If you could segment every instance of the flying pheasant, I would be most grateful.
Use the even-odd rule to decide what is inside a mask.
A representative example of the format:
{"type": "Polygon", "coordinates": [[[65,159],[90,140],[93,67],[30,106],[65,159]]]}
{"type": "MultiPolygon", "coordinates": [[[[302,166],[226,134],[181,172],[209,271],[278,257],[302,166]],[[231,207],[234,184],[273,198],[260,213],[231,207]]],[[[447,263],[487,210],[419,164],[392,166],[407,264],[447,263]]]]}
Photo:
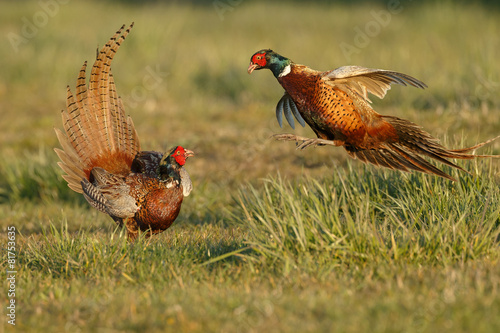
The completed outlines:
{"type": "Polygon", "coordinates": [[[123,32],[123,25],[100,51],[92,68],[89,85],[86,85],[86,61],[81,69],[76,84],[76,97],[67,87],[67,110],[62,111],[64,131],[55,129],[59,141],[63,149],[54,149],[61,160],[58,164],[66,173],[63,177],[74,191],[82,193],[91,206],[111,216],[118,225],[126,227],[129,240],[134,240],[140,231],[147,232],[147,236],[161,232],[169,228],[179,214],[183,198],[188,196],[193,186],[187,172],[183,167],[187,158],[194,155],[192,151],[177,146],[165,154],[153,151],[141,151],[139,140],[132,119],[125,115],[123,104],[116,91],[113,77],[110,68],[110,64],[119,47],[133,27],[133,23],[123,32]]]}
{"type": "Polygon", "coordinates": [[[293,129],[295,119],[304,127],[306,122],[316,134],[318,138],[307,138],[290,134],[280,134],[272,136],[277,140],[286,141],[296,141],[300,150],[312,146],[330,145],[343,147],[351,157],[380,166],[405,171],[415,170],[421,172],[437,175],[452,180],[456,180],[428,162],[423,156],[427,156],[452,167],[466,171],[447,159],[471,159],[477,157],[500,157],[489,155],[475,155],[467,153],[500,137],[479,144],[473,147],[453,150],[447,149],[428,133],[412,122],[397,117],[380,115],[371,108],[368,92],[382,99],[392,84],[409,85],[422,89],[426,87],[424,83],[408,75],[392,71],[354,66],[346,66],[325,72],[316,71],[306,66],[298,64],[268,49],[264,49],[255,53],[251,58],[248,73],[265,68],[270,69],[285,91],[276,108],[276,117],[281,128],[283,115],[293,129]]]}

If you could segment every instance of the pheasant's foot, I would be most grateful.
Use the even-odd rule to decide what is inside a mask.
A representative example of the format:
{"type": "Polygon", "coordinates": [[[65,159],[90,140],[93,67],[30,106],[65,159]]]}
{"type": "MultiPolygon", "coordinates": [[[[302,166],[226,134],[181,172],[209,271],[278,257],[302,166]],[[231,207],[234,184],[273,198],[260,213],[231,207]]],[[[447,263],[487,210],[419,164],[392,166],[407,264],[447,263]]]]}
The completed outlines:
{"type": "Polygon", "coordinates": [[[271,137],[279,141],[296,141],[296,145],[297,145],[296,149],[305,149],[312,146],[313,147],[324,145],[329,145],[338,146],[342,144],[336,140],[328,140],[317,138],[309,138],[298,136],[291,134],[276,134],[271,137]]]}
{"type": "Polygon", "coordinates": [[[312,139],[303,140],[302,143],[298,144],[296,148],[302,150],[312,146],[313,147],[321,146],[326,145],[338,146],[339,145],[337,141],[328,140],[316,138],[310,138],[312,139]]]}

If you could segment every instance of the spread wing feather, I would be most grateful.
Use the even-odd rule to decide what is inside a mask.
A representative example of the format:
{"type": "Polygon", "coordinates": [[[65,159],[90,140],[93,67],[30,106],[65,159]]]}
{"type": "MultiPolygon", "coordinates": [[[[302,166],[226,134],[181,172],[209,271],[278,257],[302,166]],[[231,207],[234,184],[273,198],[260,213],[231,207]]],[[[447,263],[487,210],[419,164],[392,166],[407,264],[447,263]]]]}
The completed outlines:
{"type": "Polygon", "coordinates": [[[278,123],[281,128],[283,128],[283,105],[284,101],[283,96],[279,101],[276,108],[276,116],[278,123]]]}
{"type": "Polygon", "coordinates": [[[301,115],[300,114],[298,109],[295,103],[292,99],[291,97],[288,98],[290,106],[292,110],[293,114],[302,127],[305,127],[305,122],[301,115]]]}
{"type": "Polygon", "coordinates": [[[299,112],[297,107],[295,103],[289,94],[285,93],[280,100],[277,105],[276,110],[276,117],[281,128],[283,123],[283,113],[287,121],[292,128],[295,129],[294,117],[299,122],[301,126],[305,127],[305,122],[299,112]]]}
{"type": "Polygon", "coordinates": [[[84,195],[87,200],[93,207],[114,217],[122,218],[133,217],[139,208],[136,203],[136,200],[128,194],[130,192],[129,185],[123,182],[123,180],[101,168],[97,167],[92,169],[92,175],[95,184],[91,183],[86,179],[82,180],[82,186],[84,195]]]}
{"type": "Polygon", "coordinates": [[[289,124],[292,128],[293,129],[295,129],[294,119],[291,110],[289,100],[288,98],[285,98],[283,103],[284,107],[283,111],[286,119],[289,124]]]}
{"type": "Polygon", "coordinates": [[[327,81],[329,84],[338,85],[343,85],[347,86],[369,102],[372,102],[368,97],[368,92],[382,99],[390,88],[392,84],[408,85],[422,89],[428,87],[422,82],[415,78],[405,74],[387,70],[366,68],[359,66],[343,66],[323,74],[323,79],[327,81]]]}

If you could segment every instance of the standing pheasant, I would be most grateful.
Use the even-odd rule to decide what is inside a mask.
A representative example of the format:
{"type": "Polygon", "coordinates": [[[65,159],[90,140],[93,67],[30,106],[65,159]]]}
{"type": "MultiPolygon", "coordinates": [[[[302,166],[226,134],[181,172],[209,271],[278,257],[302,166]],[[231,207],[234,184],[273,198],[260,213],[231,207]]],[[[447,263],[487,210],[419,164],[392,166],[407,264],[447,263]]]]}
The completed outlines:
{"type": "Polygon", "coordinates": [[[380,166],[405,171],[413,170],[436,175],[452,180],[453,178],[428,162],[423,156],[430,157],[450,166],[464,170],[446,158],[471,159],[477,157],[500,157],[488,155],[475,155],[467,153],[498,138],[493,139],[469,148],[450,150],[439,144],[437,140],[414,123],[397,117],[380,115],[372,109],[368,95],[370,93],[380,98],[384,97],[391,84],[409,85],[419,88],[426,88],[424,83],[408,75],[392,71],[354,66],[346,66],[325,72],[316,71],[306,66],[297,64],[269,49],[264,49],[253,54],[248,69],[248,73],[265,68],[270,70],[286,92],[276,107],[276,115],[281,128],[283,114],[292,128],[294,128],[294,117],[304,127],[306,122],[316,134],[318,138],[307,138],[289,134],[274,135],[274,139],[286,141],[300,141],[298,148],[303,149],[310,146],[326,145],[343,146],[351,157],[380,166]]]}
{"type": "Polygon", "coordinates": [[[110,69],[110,64],[115,54],[134,24],[122,33],[123,25],[100,51],[92,68],[89,85],[86,85],[86,61],[80,71],[76,86],[76,97],[67,87],[67,110],[62,111],[64,131],[55,129],[59,141],[63,149],[54,149],[61,160],[58,164],[67,174],[63,176],[71,189],[82,194],[93,207],[111,216],[116,223],[127,228],[129,240],[134,240],[140,231],[145,232],[149,235],[159,233],[169,228],[179,214],[183,198],[189,195],[192,185],[188,173],[183,167],[188,157],[193,156],[193,152],[180,146],[175,147],[165,154],[152,151],[141,151],[138,137],[131,118],[125,115],[123,104],[116,92],[115,85],[110,69]]]}

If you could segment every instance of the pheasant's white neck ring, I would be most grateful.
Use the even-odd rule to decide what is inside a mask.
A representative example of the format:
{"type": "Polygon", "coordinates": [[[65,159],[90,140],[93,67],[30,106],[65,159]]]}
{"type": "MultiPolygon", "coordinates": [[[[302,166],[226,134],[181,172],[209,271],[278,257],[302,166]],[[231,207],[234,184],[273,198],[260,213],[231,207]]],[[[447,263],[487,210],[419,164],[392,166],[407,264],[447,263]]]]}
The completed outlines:
{"type": "Polygon", "coordinates": [[[285,76],[291,72],[291,66],[289,65],[287,65],[278,76],[278,77],[282,77],[285,76]]]}

